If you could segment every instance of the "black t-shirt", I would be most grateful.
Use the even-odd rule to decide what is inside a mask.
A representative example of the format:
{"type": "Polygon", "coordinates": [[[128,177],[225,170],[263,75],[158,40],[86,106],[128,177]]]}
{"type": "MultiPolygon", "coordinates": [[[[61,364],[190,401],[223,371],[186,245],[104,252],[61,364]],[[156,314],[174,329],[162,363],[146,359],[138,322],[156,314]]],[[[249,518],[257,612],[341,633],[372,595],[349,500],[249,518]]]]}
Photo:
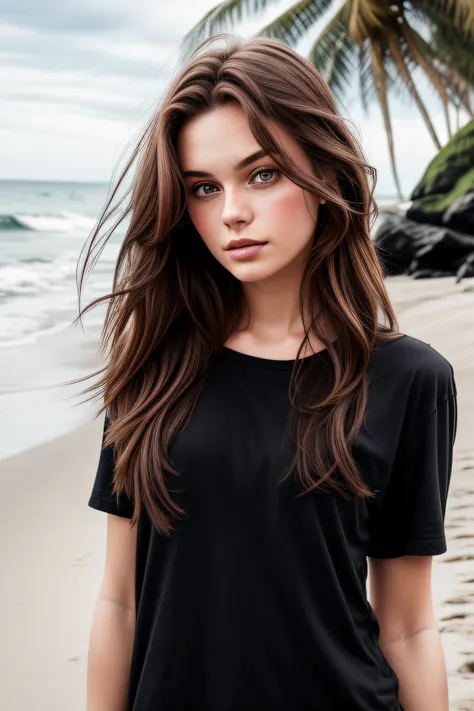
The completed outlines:
{"type": "MultiPolygon", "coordinates": [[[[171,446],[170,457],[181,473],[176,500],[188,513],[168,539],[158,534],[144,513],[138,521],[136,583],[136,631],[130,675],[129,711],[403,711],[398,698],[398,679],[378,646],[379,624],[366,596],[367,556],[390,558],[405,555],[436,555],[446,552],[444,519],[456,426],[456,389],[452,366],[436,349],[406,334],[398,340],[374,347],[368,371],[369,398],[362,426],[352,447],[361,478],[378,494],[370,501],[355,496],[348,500],[334,492],[300,494],[293,477],[276,485],[293,458],[294,444],[283,435],[290,407],[288,391],[293,361],[265,359],[224,348],[210,368],[189,424],[171,446]]],[[[103,446],[89,505],[102,511],[131,518],[132,504],[123,494],[118,507],[112,493],[113,453],[103,446]]],[[[308,357],[324,382],[333,372],[327,349],[308,357]]]]}

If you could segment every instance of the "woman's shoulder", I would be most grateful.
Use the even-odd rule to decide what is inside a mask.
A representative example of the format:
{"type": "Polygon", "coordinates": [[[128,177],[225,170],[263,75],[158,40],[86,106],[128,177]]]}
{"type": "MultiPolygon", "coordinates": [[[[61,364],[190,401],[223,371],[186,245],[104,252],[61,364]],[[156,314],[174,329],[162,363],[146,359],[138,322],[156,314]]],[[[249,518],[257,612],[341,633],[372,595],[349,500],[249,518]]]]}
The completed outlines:
{"type": "Polygon", "coordinates": [[[371,360],[371,372],[374,377],[385,375],[391,379],[391,384],[408,391],[417,401],[422,398],[429,401],[434,408],[445,399],[456,394],[456,386],[454,378],[454,370],[450,361],[429,343],[404,333],[401,337],[390,340],[379,340],[373,349],[371,360]]]}
{"type": "Polygon", "coordinates": [[[378,340],[373,350],[373,357],[383,359],[391,360],[396,359],[397,363],[400,367],[406,367],[411,369],[428,368],[440,369],[441,372],[451,370],[452,366],[448,359],[429,343],[407,334],[404,334],[391,340],[378,340]]]}

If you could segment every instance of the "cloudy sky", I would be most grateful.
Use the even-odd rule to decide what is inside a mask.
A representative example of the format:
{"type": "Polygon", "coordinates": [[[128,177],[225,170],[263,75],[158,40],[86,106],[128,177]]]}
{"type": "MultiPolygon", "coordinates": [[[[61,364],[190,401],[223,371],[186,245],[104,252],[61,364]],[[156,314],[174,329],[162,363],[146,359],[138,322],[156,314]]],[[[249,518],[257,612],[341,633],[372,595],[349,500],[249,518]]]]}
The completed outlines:
{"type": "MultiPolygon", "coordinates": [[[[168,4],[160,0],[70,0],[60,3],[55,0],[3,0],[0,4],[0,179],[104,181],[109,182],[119,160],[148,118],[177,66],[180,39],[208,10],[217,4],[215,0],[177,0],[168,4]]],[[[420,116],[409,104],[394,97],[391,101],[398,165],[404,192],[408,195],[436,150],[420,116]]],[[[375,103],[371,108],[369,118],[365,116],[356,95],[342,111],[360,137],[369,160],[378,170],[377,195],[394,195],[385,134],[379,108],[375,103]]],[[[266,12],[233,28],[240,35],[248,37],[294,2],[289,0],[268,1],[266,12]]],[[[442,142],[447,139],[441,106],[429,89],[423,94],[442,142]]],[[[328,19],[324,19],[296,48],[303,55],[328,19]]],[[[461,113],[461,125],[467,119],[461,113]]]]}

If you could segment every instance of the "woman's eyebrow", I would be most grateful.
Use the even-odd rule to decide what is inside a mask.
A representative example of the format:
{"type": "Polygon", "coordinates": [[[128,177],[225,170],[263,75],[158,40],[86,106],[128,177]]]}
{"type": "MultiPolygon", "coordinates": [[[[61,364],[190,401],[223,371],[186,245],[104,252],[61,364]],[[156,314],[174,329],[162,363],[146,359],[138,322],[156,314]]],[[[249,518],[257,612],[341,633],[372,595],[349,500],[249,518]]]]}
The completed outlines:
{"type": "MultiPolygon", "coordinates": [[[[234,166],[233,170],[237,172],[241,170],[254,162],[259,159],[268,155],[265,149],[260,149],[240,161],[234,166]]],[[[191,177],[212,177],[212,173],[207,172],[203,171],[188,171],[190,170],[182,172],[182,178],[191,177]]]]}

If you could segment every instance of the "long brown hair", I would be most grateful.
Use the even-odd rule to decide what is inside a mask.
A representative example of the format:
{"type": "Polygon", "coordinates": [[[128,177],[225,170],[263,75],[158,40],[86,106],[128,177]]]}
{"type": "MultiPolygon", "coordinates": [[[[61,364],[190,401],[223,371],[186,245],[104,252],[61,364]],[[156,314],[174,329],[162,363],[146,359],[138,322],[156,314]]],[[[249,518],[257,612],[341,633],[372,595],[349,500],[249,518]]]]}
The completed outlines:
{"type": "Polygon", "coordinates": [[[241,283],[212,256],[188,216],[185,185],[177,161],[176,140],[182,123],[205,111],[234,100],[244,109],[253,136],[294,183],[327,201],[320,209],[313,247],[301,284],[300,309],[303,317],[305,304],[310,316],[292,374],[291,409],[296,415],[296,454],[284,480],[294,472],[303,489],[301,495],[325,487],[343,495],[374,496],[369,487],[361,480],[350,449],[363,420],[367,397],[367,368],[374,343],[400,336],[395,315],[383,282],[383,269],[369,232],[379,211],[373,196],[377,171],[367,163],[360,146],[338,113],[331,91],[313,64],[277,40],[261,38],[244,39],[223,33],[201,43],[173,78],[112,193],[93,232],[81,274],[78,298],[101,228],[117,208],[108,211],[118,189],[137,157],[138,163],[129,193],[128,206],[107,236],[130,214],[130,221],[117,259],[112,291],[79,310],[79,317],[101,302],[108,302],[99,351],[108,353],[105,367],[75,382],[101,375],[97,383],[83,390],[104,398],[99,413],[107,409],[106,445],[113,445],[115,458],[114,493],[125,492],[135,503],[132,525],[138,521],[142,505],[160,534],[171,535],[174,521],[187,513],[175,503],[169,484],[178,473],[169,458],[169,447],[188,422],[210,365],[246,313],[241,283]],[[297,360],[314,333],[327,345],[334,377],[325,399],[312,401],[299,379],[302,360],[297,360]],[[317,178],[299,169],[268,127],[269,119],[278,122],[299,142],[311,160],[317,178]],[[337,340],[328,343],[319,327],[318,317],[336,326],[337,340]],[[336,181],[324,179],[320,167],[331,166],[336,181]],[[226,47],[209,47],[216,38],[225,38],[226,47]],[[315,296],[321,307],[318,315],[314,313],[315,296]]]}

